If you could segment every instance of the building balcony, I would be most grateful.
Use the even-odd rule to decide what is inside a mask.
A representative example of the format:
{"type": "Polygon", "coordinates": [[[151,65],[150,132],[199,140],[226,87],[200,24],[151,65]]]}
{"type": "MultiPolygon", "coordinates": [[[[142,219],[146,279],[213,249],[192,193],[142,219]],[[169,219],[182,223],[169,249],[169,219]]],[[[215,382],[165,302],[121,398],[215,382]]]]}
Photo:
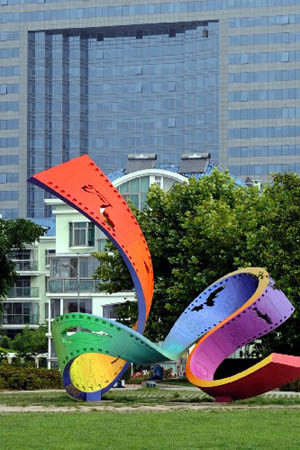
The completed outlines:
{"type": "Polygon", "coordinates": [[[34,260],[11,260],[14,262],[15,266],[15,270],[18,272],[34,272],[38,270],[38,261],[34,260]]]}
{"type": "Polygon", "coordinates": [[[11,287],[7,296],[9,298],[38,298],[39,296],[39,288],[37,287],[11,287]]]}
{"type": "Polygon", "coordinates": [[[15,326],[20,325],[39,325],[39,314],[26,315],[18,314],[4,314],[2,324],[3,326],[7,325],[11,325],[15,326]]]}
{"type": "Polygon", "coordinates": [[[78,279],[50,279],[48,282],[48,293],[62,293],[66,294],[67,293],[93,293],[100,292],[100,286],[98,280],[90,279],[80,279],[78,284],[78,279]]]}

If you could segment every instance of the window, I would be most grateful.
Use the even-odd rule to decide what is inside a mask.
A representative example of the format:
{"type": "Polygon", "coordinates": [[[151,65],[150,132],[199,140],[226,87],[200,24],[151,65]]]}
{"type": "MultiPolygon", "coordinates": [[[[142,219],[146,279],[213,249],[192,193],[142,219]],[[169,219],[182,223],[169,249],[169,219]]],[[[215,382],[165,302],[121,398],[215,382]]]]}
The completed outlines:
{"type": "MultiPolygon", "coordinates": [[[[22,271],[37,270],[37,261],[33,261],[33,255],[31,250],[27,250],[17,251],[18,250],[11,252],[9,255],[9,259],[13,261],[15,264],[15,268],[18,272],[22,271]]],[[[20,285],[22,286],[26,286],[26,287],[30,286],[27,279],[25,283],[26,284],[20,285]]]]}
{"type": "Polygon", "coordinates": [[[19,250],[12,251],[9,255],[9,257],[11,260],[15,260],[20,261],[18,260],[26,261],[30,261],[32,256],[32,252],[30,249],[26,249],[26,250],[19,251],[19,250]]]}
{"type": "Polygon", "coordinates": [[[106,244],[107,244],[108,240],[106,238],[102,238],[98,240],[98,243],[97,250],[101,252],[104,252],[106,244]]]}
{"type": "Polygon", "coordinates": [[[3,191],[1,192],[0,193],[0,201],[15,201],[19,199],[19,192],[17,191],[3,191]]]}
{"type": "Polygon", "coordinates": [[[80,278],[92,278],[93,275],[99,264],[98,260],[92,256],[86,257],[56,257],[52,256],[50,259],[50,278],[57,279],[66,279],[73,278],[77,279],[78,275],[78,262],[79,264],[79,274],[80,278]]]}
{"type": "MultiPolygon", "coordinates": [[[[57,356],[55,346],[52,338],[50,341],[50,354],[51,358],[57,358],[57,356]]],[[[51,364],[51,368],[58,368],[58,362],[56,361],[52,361],[51,364]]]]}
{"type": "Polygon", "coordinates": [[[94,224],[87,222],[70,222],[69,225],[69,246],[74,247],[79,246],[90,247],[94,246],[95,242],[95,231],[94,224]]]}
{"type": "Polygon", "coordinates": [[[175,127],[176,125],[176,119],[174,118],[168,118],[168,127],[171,128],[175,127]]]}
{"type": "Polygon", "coordinates": [[[0,49],[0,58],[14,58],[19,57],[19,48],[3,48],[5,49],[0,49]]]}
{"type": "Polygon", "coordinates": [[[0,184],[13,183],[15,183],[19,181],[19,174],[17,173],[0,173],[0,184]]]}
{"type": "Polygon", "coordinates": [[[0,209],[0,215],[1,215],[3,219],[13,219],[18,217],[19,215],[19,210],[16,208],[10,208],[6,209],[0,209]]]}
{"type": "Polygon", "coordinates": [[[51,256],[55,255],[56,252],[55,249],[46,249],[45,252],[45,265],[48,266],[50,265],[50,260],[51,256]]]}
{"type": "Polygon", "coordinates": [[[31,277],[27,276],[21,276],[23,277],[18,277],[13,287],[11,287],[9,293],[9,297],[13,298],[26,297],[26,298],[33,297],[37,297],[40,290],[36,287],[31,287],[31,277]]]}
{"type": "Polygon", "coordinates": [[[142,92],[143,87],[142,84],[143,83],[138,83],[135,85],[133,85],[133,92],[142,92]]]}
{"type": "Polygon", "coordinates": [[[47,302],[44,304],[45,308],[45,320],[48,320],[49,318],[49,303],[47,302]]]}
{"type": "Polygon", "coordinates": [[[116,319],[118,315],[119,304],[111,304],[107,305],[104,305],[103,308],[103,317],[106,318],[116,319]]]}
{"type": "Polygon", "coordinates": [[[163,189],[163,178],[160,176],[155,176],[154,181],[154,183],[158,185],[160,189],[163,189]]]}
{"type": "Polygon", "coordinates": [[[175,91],[176,89],[176,82],[170,81],[172,82],[168,82],[168,91],[171,92],[175,91]]]}
{"type": "Polygon", "coordinates": [[[248,54],[242,54],[240,58],[241,58],[240,61],[241,64],[248,64],[248,54]]]}
{"type": "Polygon", "coordinates": [[[63,302],[63,313],[66,314],[64,313],[78,312],[78,302],[80,303],[79,312],[92,314],[92,300],[90,299],[83,299],[73,298],[71,299],[64,299],[63,302]]]}
{"type": "Polygon", "coordinates": [[[60,299],[51,299],[50,303],[51,307],[51,317],[52,319],[60,315],[60,299]]]}
{"type": "Polygon", "coordinates": [[[243,91],[242,93],[241,91],[241,101],[243,102],[247,102],[248,100],[248,95],[247,91],[243,91]]]}
{"type": "Polygon", "coordinates": [[[149,177],[140,177],[127,182],[127,183],[122,184],[119,188],[120,193],[122,194],[126,201],[129,200],[139,209],[141,210],[145,207],[146,196],[150,185],[150,181],[149,177]]]}
{"type": "Polygon", "coordinates": [[[36,302],[8,302],[3,304],[4,308],[3,320],[3,324],[12,325],[37,325],[39,322],[39,304],[36,302]]]}

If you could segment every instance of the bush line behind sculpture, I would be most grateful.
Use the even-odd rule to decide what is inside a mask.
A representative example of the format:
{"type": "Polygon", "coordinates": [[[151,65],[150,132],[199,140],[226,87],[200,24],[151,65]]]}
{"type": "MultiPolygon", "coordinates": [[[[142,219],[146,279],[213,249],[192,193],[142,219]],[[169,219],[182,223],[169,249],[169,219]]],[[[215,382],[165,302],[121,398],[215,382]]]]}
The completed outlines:
{"type": "Polygon", "coordinates": [[[273,282],[266,271],[260,268],[248,268],[236,271],[220,279],[199,295],[180,316],[170,331],[162,346],[158,347],[142,335],[151,306],[154,286],[153,271],[150,253],[141,229],[124,199],[103,173],[86,154],[68,162],[33,176],[29,181],[41,187],[69,204],[97,225],[116,246],[128,267],[136,289],[138,304],[138,320],[133,330],[117,322],[90,314],[78,313],[64,314],[53,321],[52,332],[65,387],[68,393],[75,398],[86,400],[100,400],[102,395],[113,386],[124,373],[128,362],[147,364],[178,359],[189,347],[198,342],[189,357],[186,368],[187,377],[191,382],[219,400],[227,401],[258,395],[300,376],[300,358],[286,355],[273,354],[251,368],[236,375],[218,380],[213,379],[215,371],[222,361],[240,347],[266,334],[281,325],[295,310],[283,293],[275,288],[273,282]]]}

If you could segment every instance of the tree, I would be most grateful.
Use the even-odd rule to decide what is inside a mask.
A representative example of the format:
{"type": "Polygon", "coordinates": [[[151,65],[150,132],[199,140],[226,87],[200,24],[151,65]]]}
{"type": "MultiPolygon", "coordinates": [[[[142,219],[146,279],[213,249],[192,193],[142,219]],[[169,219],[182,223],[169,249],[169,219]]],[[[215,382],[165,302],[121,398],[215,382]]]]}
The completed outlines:
{"type": "MultiPolygon", "coordinates": [[[[191,179],[189,183],[174,186],[173,190],[165,193],[156,186],[151,187],[148,195],[146,208],[143,212],[134,211],[147,240],[154,264],[155,286],[154,299],[146,329],[146,335],[156,341],[163,339],[177,318],[194,298],[211,283],[230,272],[242,267],[255,266],[265,267],[276,282],[277,286],[285,292],[296,308],[296,315],[280,328],[263,339],[263,352],[278,351],[294,354],[300,354],[300,347],[297,332],[297,324],[300,308],[299,296],[300,292],[299,262],[300,254],[299,222],[300,214],[300,180],[296,174],[275,175],[272,185],[266,187],[262,194],[254,187],[237,186],[228,173],[215,170],[212,174],[199,180],[191,179]]],[[[117,251],[109,244],[106,252],[96,255],[101,263],[95,276],[101,280],[103,289],[110,293],[132,287],[128,272],[117,251]]],[[[132,303],[119,307],[119,320],[132,325],[136,319],[136,304],[132,303]]]]}
{"type": "MultiPolygon", "coordinates": [[[[13,284],[17,276],[14,263],[9,258],[9,253],[15,249],[20,250],[24,249],[26,244],[30,244],[38,240],[40,236],[44,234],[44,229],[32,222],[32,221],[20,218],[21,219],[6,220],[0,219],[0,265],[1,269],[0,274],[0,299],[6,297],[9,289],[13,284]]],[[[0,314],[1,312],[1,302],[0,304],[0,314]]]]}
{"type": "MultiPolygon", "coordinates": [[[[189,183],[178,184],[169,192],[163,192],[155,185],[150,189],[145,210],[141,212],[134,211],[148,243],[154,265],[155,287],[154,300],[146,330],[147,337],[157,340],[163,339],[182,311],[200,292],[222,275],[236,269],[235,258],[244,242],[247,221],[251,220],[251,212],[259,196],[258,189],[237,186],[229,175],[215,170],[210,177],[204,177],[199,180],[191,179],[189,183]]],[[[97,271],[97,277],[101,280],[103,289],[111,293],[132,286],[126,269],[117,251],[110,245],[109,253],[97,255],[101,263],[97,271]]],[[[136,305],[130,304],[120,308],[120,318],[131,317],[136,305]]]]}
{"type": "Polygon", "coordinates": [[[5,336],[0,336],[0,348],[3,349],[12,349],[12,344],[11,340],[8,336],[4,335],[5,336]]]}
{"type": "Polygon", "coordinates": [[[44,229],[40,226],[32,222],[32,221],[20,218],[21,219],[6,220],[0,219],[0,265],[1,269],[0,276],[0,318],[1,320],[2,310],[1,300],[6,297],[10,287],[12,286],[17,277],[15,270],[15,265],[9,258],[9,254],[13,249],[20,250],[24,249],[26,244],[30,244],[38,240],[40,236],[44,234],[44,229]]]}
{"type": "Polygon", "coordinates": [[[47,325],[42,325],[36,330],[32,330],[27,327],[22,330],[22,332],[17,334],[11,343],[12,348],[16,351],[22,356],[35,355],[47,352],[47,342],[48,342],[46,334],[47,330],[47,325]]]}
{"type": "Polygon", "coordinates": [[[254,264],[266,267],[275,281],[277,287],[283,291],[295,307],[295,312],[291,318],[275,331],[264,337],[262,350],[264,354],[273,351],[295,355],[300,355],[300,330],[299,326],[300,310],[300,185],[300,177],[295,173],[274,174],[272,184],[266,186],[261,197],[261,202],[262,207],[259,212],[260,218],[259,224],[253,233],[248,233],[247,244],[237,261],[239,265],[244,266],[254,264]]]}

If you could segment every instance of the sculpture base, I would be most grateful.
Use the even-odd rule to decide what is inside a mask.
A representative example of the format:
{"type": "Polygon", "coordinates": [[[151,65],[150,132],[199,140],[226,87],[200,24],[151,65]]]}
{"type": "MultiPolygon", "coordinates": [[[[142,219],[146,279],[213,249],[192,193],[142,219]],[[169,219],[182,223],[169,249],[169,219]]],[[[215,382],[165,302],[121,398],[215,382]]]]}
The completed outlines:
{"type": "Polygon", "coordinates": [[[226,403],[233,402],[233,399],[230,397],[223,396],[225,397],[219,396],[221,397],[216,397],[215,400],[215,402],[219,402],[226,403]]]}

